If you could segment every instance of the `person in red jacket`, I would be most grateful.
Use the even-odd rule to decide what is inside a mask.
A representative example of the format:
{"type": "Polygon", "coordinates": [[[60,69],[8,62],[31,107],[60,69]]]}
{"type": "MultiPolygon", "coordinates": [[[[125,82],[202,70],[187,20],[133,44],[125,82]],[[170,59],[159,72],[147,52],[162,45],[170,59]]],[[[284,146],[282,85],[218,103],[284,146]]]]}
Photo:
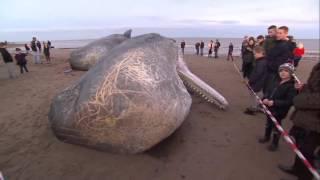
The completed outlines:
{"type": "Polygon", "coordinates": [[[296,68],[298,66],[299,62],[304,54],[305,52],[304,45],[302,43],[298,43],[297,49],[296,47],[293,52],[294,56],[294,67],[296,68]]]}

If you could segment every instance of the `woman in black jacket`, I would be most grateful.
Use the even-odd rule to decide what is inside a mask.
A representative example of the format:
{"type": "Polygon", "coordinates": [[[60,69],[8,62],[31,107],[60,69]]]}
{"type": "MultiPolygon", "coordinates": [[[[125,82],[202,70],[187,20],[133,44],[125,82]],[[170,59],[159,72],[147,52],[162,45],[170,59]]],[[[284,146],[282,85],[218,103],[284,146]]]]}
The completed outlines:
{"type": "Polygon", "coordinates": [[[242,68],[243,73],[243,77],[245,78],[249,78],[251,73],[253,69],[254,57],[253,51],[255,43],[255,41],[253,37],[250,37],[248,41],[248,43],[244,48],[242,53],[243,61],[243,70],[242,68]]]}

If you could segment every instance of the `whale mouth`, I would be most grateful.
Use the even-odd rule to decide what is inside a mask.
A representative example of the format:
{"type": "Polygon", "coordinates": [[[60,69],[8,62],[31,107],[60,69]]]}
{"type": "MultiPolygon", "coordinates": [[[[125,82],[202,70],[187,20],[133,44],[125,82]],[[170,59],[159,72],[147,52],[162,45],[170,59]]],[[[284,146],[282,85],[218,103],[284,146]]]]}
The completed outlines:
{"type": "Polygon", "coordinates": [[[217,106],[221,109],[225,110],[228,106],[228,102],[227,101],[220,93],[203,81],[189,70],[186,64],[183,59],[181,52],[179,52],[177,66],[177,72],[181,79],[184,83],[186,87],[187,88],[196,93],[202,98],[206,101],[217,106]]]}

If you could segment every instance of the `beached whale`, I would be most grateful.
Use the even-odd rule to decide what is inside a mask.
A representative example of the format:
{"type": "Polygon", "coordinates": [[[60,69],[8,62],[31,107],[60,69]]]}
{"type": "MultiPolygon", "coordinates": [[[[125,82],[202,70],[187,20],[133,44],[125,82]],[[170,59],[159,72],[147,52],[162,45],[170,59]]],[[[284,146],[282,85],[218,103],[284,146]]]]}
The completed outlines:
{"type": "Polygon", "coordinates": [[[99,58],[110,51],[110,50],[123,42],[128,39],[131,38],[131,35],[132,29],[128,30],[123,34],[115,34],[102,38],[101,38],[90,43],[85,46],[75,50],[71,53],[69,60],[70,66],[71,64],[72,69],[79,70],[87,71],[88,70],[96,64],[99,58]]]}
{"type": "Polygon", "coordinates": [[[49,114],[50,123],[54,133],[59,139],[69,143],[78,144],[102,150],[120,153],[138,153],[149,149],[173,133],[181,124],[189,113],[192,100],[185,86],[189,87],[200,94],[206,100],[217,105],[222,109],[228,107],[228,102],[217,92],[189,71],[182,58],[175,43],[170,39],[163,37],[158,34],[146,34],[125,41],[115,47],[97,61],[97,65],[92,68],[74,84],[70,86],[54,97],[49,114]]]}

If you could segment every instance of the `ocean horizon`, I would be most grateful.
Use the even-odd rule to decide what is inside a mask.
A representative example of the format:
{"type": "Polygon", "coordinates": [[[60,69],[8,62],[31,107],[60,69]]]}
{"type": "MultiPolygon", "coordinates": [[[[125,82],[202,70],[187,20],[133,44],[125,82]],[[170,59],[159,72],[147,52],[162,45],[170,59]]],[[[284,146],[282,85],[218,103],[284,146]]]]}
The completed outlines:
{"type": "MultiPolygon", "coordinates": [[[[243,38],[231,38],[211,37],[169,37],[176,40],[177,46],[181,47],[180,46],[180,43],[183,39],[186,43],[185,53],[187,54],[191,54],[195,53],[195,48],[194,46],[196,42],[204,41],[205,43],[205,47],[204,51],[206,55],[208,51],[208,50],[207,46],[210,41],[211,40],[215,41],[217,39],[220,41],[221,45],[219,52],[221,54],[227,54],[228,50],[229,43],[232,42],[234,46],[234,53],[232,53],[236,56],[240,55],[240,51],[241,45],[243,38]]],[[[63,40],[51,40],[52,46],[55,48],[68,49],[72,49],[79,48],[88,44],[94,41],[99,38],[95,38],[97,39],[85,39],[63,40]]],[[[296,42],[301,42],[305,45],[306,52],[304,57],[313,57],[320,58],[320,44],[318,39],[296,39],[296,42]]],[[[20,45],[23,50],[25,48],[21,45],[26,43],[30,44],[30,41],[18,41],[14,42],[8,42],[10,43],[20,45]]],[[[14,49],[8,49],[13,53],[14,49]]],[[[39,41],[48,41],[46,40],[41,40],[39,37],[39,41]]]]}
{"type": "MultiPolygon", "coordinates": [[[[189,29],[177,28],[179,29],[165,28],[161,29],[157,28],[133,28],[132,36],[137,36],[143,34],[152,32],[161,34],[162,35],[176,40],[178,47],[182,40],[186,41],[186,45],[185,54],[191,54],[196,52],[194,46],[196,42],[204,41],[206,45],[204,52],[208,52],[207,44],[212,40],[218,39],[221,43],[220,54],[227,54],[229,42],[232,42],[234,46],[234,55],[240,55],[240,49],[244,34],[245,35],[256,37],[263,34],[265,31],[265,27],[260,27],[255,29],[251,28],[236,29],[237,34],[226,29],[189,29]],[[229,36],[235,36],[233,37],[227,37],[229,36]]],[[[113,34],[121,34],[131,28],[121,27],[123,28],[95,29],[86,30],[84,29],[48,30],[28,30],[26,31],[22,29],[19,31],[0,31],[0,41],[7,39],[7,42],[15,44],[22,44],[29,43],[34,35],[40,42],[50,40],[55,48],[79,48],[97,39],[113,34]]],[[[320,43],[319,39],[296,38],[296,41],[304,44],[306,51],[305,57],[320,57],[320,43]]],[[[299,33],[294,31],[290,31],[294,37],[299,37],[299,33]]],[[[14,51],[14,49],[9,49],[10,51],[14,51]]]]}

